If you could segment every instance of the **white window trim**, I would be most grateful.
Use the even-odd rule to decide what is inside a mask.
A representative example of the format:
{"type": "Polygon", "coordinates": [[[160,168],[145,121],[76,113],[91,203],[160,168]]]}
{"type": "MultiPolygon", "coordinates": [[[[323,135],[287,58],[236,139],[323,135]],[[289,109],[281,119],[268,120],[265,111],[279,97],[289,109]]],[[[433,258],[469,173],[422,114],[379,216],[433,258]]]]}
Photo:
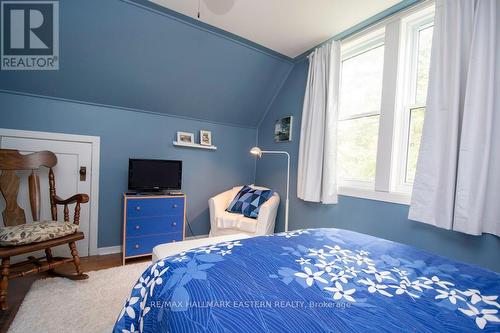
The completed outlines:
{"type": "Polygon", "coordinates": [[[391,173],[394,156],[394,151],[393,147],[397,90],[398,86],[398,58],[400,35],[400,18],[389,21],[386,26],[384,62],[381,103],[381,109],[378,140],[375,182],[374,190],[377,192],[383,192],[390,193],[392,190],[392,177],[391,173]]]}
{"type": "Polygon", "coordinates": [[[401,79],[410,82],[405,75],[409,75],[406,69],[402,71],[397,68],[404,63],[403,57],[405,49],[402,45],[402,37],[407,32],[402,25],[402,20],[416,13],[419,19],[426,15],[429,20],[428,13],[433,11],[434,1],[426,1],[409,9],[392,16],[373,26],[344,40],[341,44],[346,44],[346,51],[342,50],[342,60],[352,57],[367,50],[366,46],[372,38],[372,48],[384,44],[384,64],[380,115],[379,134],[377,149],[376,174],[374,183],[352,180],[339,180],[338,194],[341,195],[400,204],[409,205],[411,200],[411,185],[406,184],[402,187],[399,181],[401,177],[401,169],[404,173],[406,169],[406,158],[394,158],[402,153],[407,154],[401,150],[401,138],[407,137],[407,133],[401,132],[408,129],[401,125],[404,101],[409,88],[404,86],[404,91],[399,91],[401,79]],[[381,30],[385,37],[382,42],[375,37],[381,30]],[[402,159],[404,164],[402,169],[402,159]]]}
{"type": "Polygon", "coordinates": [[[408,153],[408,147],[410,119],[410,113],[412,109],[427,106],[423,104],[416,104],[415,99],[418,51],[418,32],[433,24],[434,12],[432,7],[428,7],[405,18],[402,25],[403,31],[405,38],[401,40],[400,48],[406,51],[400,56],[399,63],[402,69],[402,76],[403,90],[399,95],[398,103],[396,112],[397,116],[395,120],[395,128],[399,130],[396,134],[395,142],[399,142],[399,145],[395,145],[394,150],[397,155],[402,157],[394,161],[393,187],[397,192],[411,193],[413,184],[406,182],[406,168],[408,153]]]}
{"type": "Polygon", "coordinates": [[[346,42],[342,42],[341,47],[341,61],[344,61],[374,49],[384,44],[384,27],[380,27],[373,30],[368,31],[364,34],[353,40],[350,40],[346,42]]]}
{"type": "Polygon", "coordinates": [[[342,196],[346,196],[359,198],[380,201],[399,204],[409,205],[411,198],[411,194],[407,193],[387,192],[376,191],[372,188],[373,189],[363,189],[358,187],[344,186],[339,186],[338,190],[338,194],[342,196]]]}

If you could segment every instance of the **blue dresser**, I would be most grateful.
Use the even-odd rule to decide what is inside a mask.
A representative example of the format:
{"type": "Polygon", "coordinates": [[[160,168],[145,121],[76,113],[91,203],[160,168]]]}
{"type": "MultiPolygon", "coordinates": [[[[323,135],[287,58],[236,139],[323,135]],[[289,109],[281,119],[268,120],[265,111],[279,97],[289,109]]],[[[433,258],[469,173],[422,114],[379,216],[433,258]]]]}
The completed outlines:
{"type": "Polygon", "coordinates": [[[183,241],[185,234],[185,195],[179,196],[157,195],[130,195],[124,194],[124,215],[123,238],[123,264],[125,264],[125,259],[151,255],[153,248],[157,245],[170,242],[183,241]]]}

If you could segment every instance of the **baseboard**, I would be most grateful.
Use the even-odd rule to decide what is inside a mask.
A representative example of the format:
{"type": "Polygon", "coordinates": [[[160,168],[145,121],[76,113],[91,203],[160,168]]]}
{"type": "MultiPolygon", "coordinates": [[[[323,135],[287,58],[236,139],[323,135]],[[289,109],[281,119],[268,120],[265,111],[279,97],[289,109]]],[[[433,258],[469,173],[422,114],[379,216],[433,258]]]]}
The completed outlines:
{"type": "Polygon", "coordinates": [[[121,253],[122,249],[122,246],[112,246],[110,247],[104,247],[98,248],[98,255],[106,255],[118,253],[121,253]]]}
{"type": "MultiPolygon", "coordinates": [[[[122,249],[122,246],[111,246],[109,247],[102,247],[98,248],[98,255],[107,255],[112,254],[121,253],[122,249]]],[[[190,240],[197,239],[206,238],[210,235],[206,234],[203,234],[205,235],[198,235],[186,237],[186,240],[190,240]]]]}

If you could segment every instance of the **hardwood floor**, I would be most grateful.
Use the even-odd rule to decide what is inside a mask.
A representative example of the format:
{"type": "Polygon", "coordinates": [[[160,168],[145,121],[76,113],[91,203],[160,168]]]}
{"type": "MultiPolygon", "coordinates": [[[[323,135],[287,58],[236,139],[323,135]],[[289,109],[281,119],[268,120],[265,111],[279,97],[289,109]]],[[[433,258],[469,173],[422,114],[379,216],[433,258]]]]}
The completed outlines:
{"type": "MultiPolygon", "coordinates": [[[[0,311],[0,333],[4,333],[7,332],[9,327],[17,313],[18,310],[24,298],[28,292],[33,282],[40,278],[54,277],[47,273],[40,273],[21,278],[14,279],[9,281],[9,290],[8,297],[9,309],[6,311],[0,311]]],[[[112,255],[96,256],[82,257],[81,260],[82,269],[86,272],[99,270],[119,266],[122,264],[122,258],[121,254],[110,254],[112,255]]],[[[68,273],[74,272],[74,267],[72,263],[62,265],[57,268],[57,271],[68,273]]],[[[137,262],[151,260],[147,257],[143,259],[137,260],[137,262]]]]}

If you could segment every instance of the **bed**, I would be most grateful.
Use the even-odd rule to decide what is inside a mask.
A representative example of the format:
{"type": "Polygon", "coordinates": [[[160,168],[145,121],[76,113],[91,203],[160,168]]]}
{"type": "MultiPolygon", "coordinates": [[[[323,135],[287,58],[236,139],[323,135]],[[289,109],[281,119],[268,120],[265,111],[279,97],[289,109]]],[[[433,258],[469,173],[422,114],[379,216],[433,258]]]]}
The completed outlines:
{"type": "Polygon", "coordinates": [[[185,241],[162,244],[158,245],[153,248],[152,259],[152,263],[155,263],[159,260],[168,257],[176,255],[180,253],[185,252],[192,249],[215,244],[218,243],[226,243],[226,242],[244,239],[252,237],[246,234],[239,233],[235,234],[211,237],[206,237],[195,239],[185,240],[185,241]]]}
{"type": "Polygon", "coordinates": [[[307,229],[209,245],[193,249],[159,260],[148,268],[138,280],[117,319],[113,332],[381,332],[469,332],[473,331],[500,332],[499,310],[500,274],[474,266],[454,261],[401,244],[346,230],[324,228],[320,229],[307,229]]]}

